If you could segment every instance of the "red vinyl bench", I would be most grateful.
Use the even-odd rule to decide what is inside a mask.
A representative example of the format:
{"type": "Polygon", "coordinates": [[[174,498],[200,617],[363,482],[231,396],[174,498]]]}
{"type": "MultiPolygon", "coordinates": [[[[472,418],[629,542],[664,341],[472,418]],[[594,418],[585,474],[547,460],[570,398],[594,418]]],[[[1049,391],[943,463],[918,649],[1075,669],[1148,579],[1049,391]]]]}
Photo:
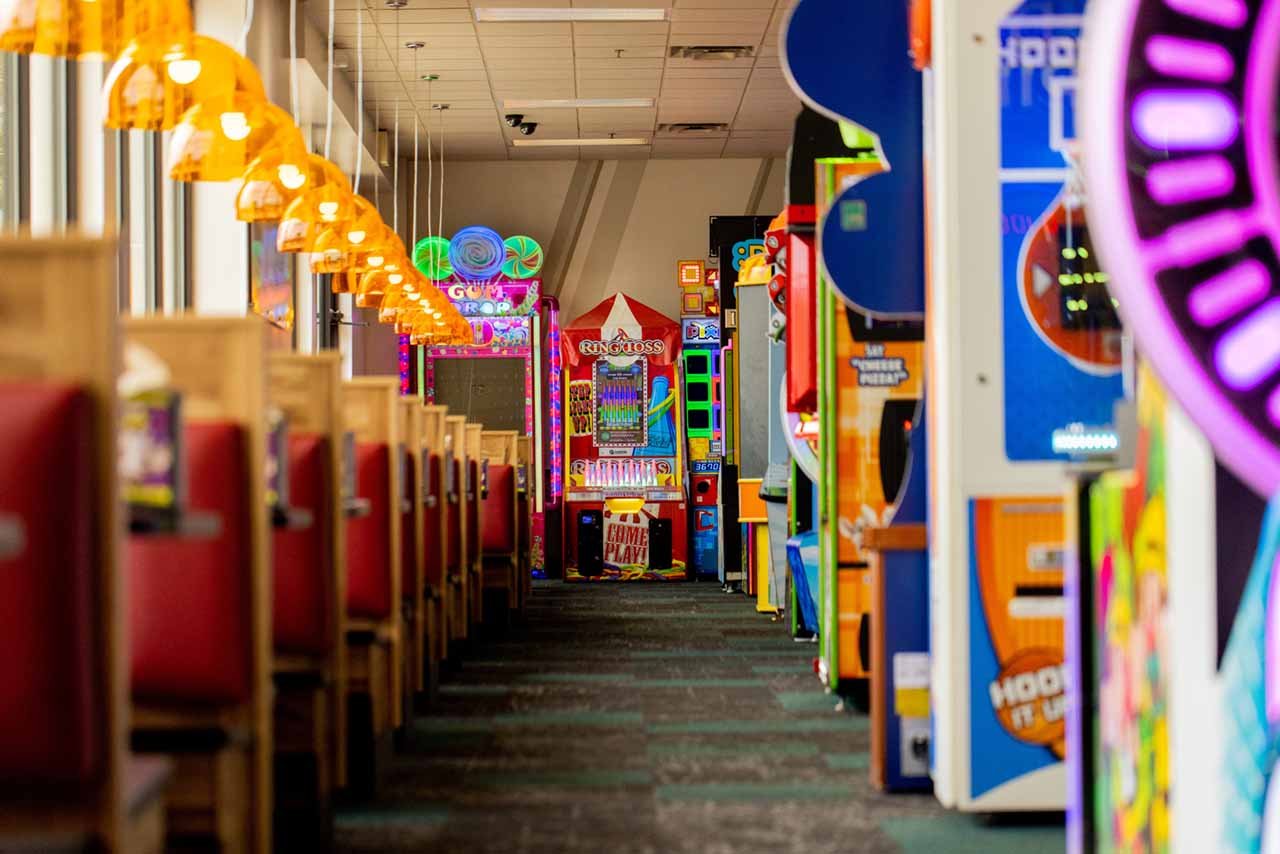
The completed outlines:
{"type": "Polygon", "coordinates": [[[119,644],[118,596],[114,595],[114,543],[118,542],[120,515],[111,506],[115,497],[95,479],[101,417],[86,389],[70,384],[0,382],[0,532],[0,679],[8,695],[22,701],[0,704],[0,835],[0,850],[16,849],[18,839],[38,850],[64,845],[120,851],[159,852],[163,843],[163,792],[169,776],[169,763],[128,756],[121,726],[128,711],[115,701],[123,694],[111,686],[123,673],[109,662],[119,644]]]}
{"type": "Polygon", "coordinates": [[[486,592],[496,590],[505,596],[503,620],[519,607],[519,564],[518,551],[520,542],[517,506],[516,471],[514,465],[489,463],[487,477],[487,492],[483,500],[484,525],[481,544],[484,568],[484,583],[486,592]]]}

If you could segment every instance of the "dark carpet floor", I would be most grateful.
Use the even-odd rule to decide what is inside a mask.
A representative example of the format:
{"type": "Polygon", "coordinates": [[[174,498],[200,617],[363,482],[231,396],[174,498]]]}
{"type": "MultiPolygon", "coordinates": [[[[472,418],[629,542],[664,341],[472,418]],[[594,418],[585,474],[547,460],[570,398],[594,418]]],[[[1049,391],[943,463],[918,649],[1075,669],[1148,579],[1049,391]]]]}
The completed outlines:
{"type": "Polygon", "coordinates": [[[1062,826],[991,827],[974,818],[944,812],[931,796],[890,796],[877,792],[868,781],[868,719],[836,708],[811,671],[815,646],[796,643],[744,596],[724,594],[714,583],[576,585],[537,583],[525,625],[500,640],[477,643],[460,670],[446,679],[430,714],[416,719],[387,774],[379,799],[368,806],[343,808],[337,815],[338,850],[350,854],[397,852],[644,854],[745,852],[986,854],[1060,852],[1064,850],[1062,826]]]}

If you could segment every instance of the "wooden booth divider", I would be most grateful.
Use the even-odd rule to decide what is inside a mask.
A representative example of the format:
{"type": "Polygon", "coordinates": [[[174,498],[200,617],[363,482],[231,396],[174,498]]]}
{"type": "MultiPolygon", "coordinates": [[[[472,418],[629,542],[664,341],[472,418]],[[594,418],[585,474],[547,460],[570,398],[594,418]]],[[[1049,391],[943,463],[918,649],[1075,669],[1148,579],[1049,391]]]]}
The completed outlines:
{"type": "Polygon", "coordinates": [[[167,760],[138,758],[130,753],[124,582],[120,557],[124,523],[117,472],[117,381],[120,365],[115,286],[116,241],[82,238],[33,239],[25,237],[0,237],[0,409],[6,414],[0,421],[0,573],[5,579],[6,598],[0,606],[0,676],[11,699],[0,712],[0,850],[99,850],[114,854],[154,854],[162,850],[165,828],[164,797],[171,766],[167,760]]]}
{"type": "Polygon", "coordinates": [[[424,517],[422,495],[424,414],[420,400],[413,395],[399,398],[400,432],[403,464],[401,468],[402,484],[401,599],[405,636],[403,664],[404,668],[405,702],[410,703],[415,695],[425,689],[426,611],[424,597],[425,578],[423,541],[424,517]]]}
{"type": "Polygon", "coordinates": [[[277,821],[286,820],[292,833],[306,833],[308,824],[327,826],[333,791],[346,783],[346,740],[347,650],[345,642],[347,565],[342,456],[344,429],[340,406],[341,367],[339,354],[272,353],[268,358],[270,403],[284,414],[288,445],[279,449],[281,466],[287,466],[288,508],[303,513],[307,520],[296,526],[284,521],[275,530],[273,626],[274,646],[277,821]]]}
{"type": "Polygon", "coordinates": [[[267,852],[271,846],[273,790],[271,539],[266,494],[266,359],[262,324],[258,319],[185,317],[124,320],[126,343],[144,348],[168,367],[170,388],[182,394],[184,462],[188,469],[191,511],[217,517],[212,531],[131,535],[128,550],[129,635],[134,706],[133,741],[135,749],[173,756],[178,775],[168,800],[170,837],[213,837],[224,851],[267,852]]]}
{"type": "Polygon", "coordinates": [[[514,430],[484,431],[480,434],[484,486],[482,502],[484,524],[481,534],[481,551],[484,592],[495,596],[487,596],[499,612],[493,616],[503,626],[521,606],[519,521],[517,490],[518,433],[514,430]]]}
{"type": "Polygon", "coordinates": [[[399,380],[389,377],[361,377],[343,382],[341,399],[345,429],[352,434],[355,450],[348,450],[349,480],[354,476],[356,493],[348,506],[347,552],[348,566],[346,638],[348,649],[348,788],[366,796],[376,791],[379,773],[391,750],[391,732],[402,724],[402,681],[403,629],[400,616],[402,497],[400,466],[394,461],[400,444],[399,380]]]}
{"type": "Polygon", "coordinates": [[[519,582],[519,603],[522,610],[527,602],[532,588],[532,529],[533,499],[536,494],[535,478],[539,476],[534,466],[532,438],[528,436],[520,436],[517,443],[517,483],[519,582]]]}
{"type": "MultiPolygon", "coordinates": [[[[467,526],[468,522],[467,479],[468,465],[466,431],[466,416],[449,414],[446,418],[445,452],[447,461],[448,502],[447,515],[447,543],[449,637],[451,642],[465,642],[469,635],[470,619],[470,608],[468,600],[468,589],[470,578],[467,526]]],[[[454,657],[454,650],[450,649],[449,659],[454,657]]]]}
{"type": "Polygon", "coordinates": [[[438,686],[440,663],[447,657],[449,631],[446,590],[447,554],[447,504],[445,462],[445,446],[447,406],[425,404],[422,408],[423,442],[422,496],[424,521],[422,535],[424,583],[422,606],[427,616],[426,651],[424,655],[424,679],[428,693],[434,692],[438,686]]]}
{"type": "Polygon", "coordinates": [[[466,511],[467,564],[469,621],[473,627],[483,621],[483,582],[482,535],[484,522],[483,513],[483,464],[484,458],[481,445],[481,439],[484,429],[482,424],[468,421],[465,426],[465,435],[467,462],[465,483],[466,511]]]}

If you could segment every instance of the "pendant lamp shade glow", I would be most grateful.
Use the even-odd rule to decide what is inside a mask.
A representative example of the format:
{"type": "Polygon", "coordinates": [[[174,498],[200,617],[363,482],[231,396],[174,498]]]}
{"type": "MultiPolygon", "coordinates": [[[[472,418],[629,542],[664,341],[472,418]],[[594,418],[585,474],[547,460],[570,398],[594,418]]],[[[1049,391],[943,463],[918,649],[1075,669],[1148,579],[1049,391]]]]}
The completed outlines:
{"type": "Polygon", "coordinates": [[[189,109],[202,102],[241,93],[260,101],[267,100],[259,73],[251,62],[228,45],[210,37],[190,34],[188,20],[186,32],[176,27],[153,29],[129,42],[109,71],[104,84],[105,126],[112,129],[164,130],[173,129],[189,109]]]}
{"type": "Polygon", "coordinates": [[[33,53],[73,59],[102,59],[116,57],[132,39],[153,31],[191,33],[190,11],[186,3],[175,0],[0,0],[0,50],[28,54],[33,53]]]}
{"type": "Polygon", "coordinates": [[[289,205],[306,191],[332,181],[345,181],[345,177],[334,165],[324,158],[287,147],[273,147],[251,163],[242,176],[243,185],[237,196],[237,219],[247,222],[283,220],[289,205]]]}
{"type": "Polygon", "coordinates": [[[356,197],[346,176],[331,162],[320,158],[323,162],[324,178],[302,193],[289,204],[283,215],[277,245],[279,250],[285,252],[314,251],[321,234],[327,229],[342,227],[356,218],[356,197]]]}
{"type": "Polygon", "coordinates": [[[227,96],[218,96],[201,102],[186,112],[174,130],[170,145],[170,178],[179,181],[229,181],[242,176],[250,164],[269,150],[278,148],[301,161],[304,145],[301,134],[288,113],[263,99],[240,92],[227,96]]]}

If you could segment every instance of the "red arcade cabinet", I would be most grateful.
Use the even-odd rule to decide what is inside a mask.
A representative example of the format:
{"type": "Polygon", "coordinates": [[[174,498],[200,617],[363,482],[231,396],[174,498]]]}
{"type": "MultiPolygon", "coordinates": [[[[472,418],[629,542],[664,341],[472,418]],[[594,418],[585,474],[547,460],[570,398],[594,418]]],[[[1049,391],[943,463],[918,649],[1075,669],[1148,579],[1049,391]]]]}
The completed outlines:
{"type": "Polygon", "coordinates": [[[679,374],[681,328],[677,322],[624,295],[615,295],[562,329],[562,345],[565,368],[567,443],[565,489],[566,581],[680,581],[688,579],[683,427],[679,374]]]}

